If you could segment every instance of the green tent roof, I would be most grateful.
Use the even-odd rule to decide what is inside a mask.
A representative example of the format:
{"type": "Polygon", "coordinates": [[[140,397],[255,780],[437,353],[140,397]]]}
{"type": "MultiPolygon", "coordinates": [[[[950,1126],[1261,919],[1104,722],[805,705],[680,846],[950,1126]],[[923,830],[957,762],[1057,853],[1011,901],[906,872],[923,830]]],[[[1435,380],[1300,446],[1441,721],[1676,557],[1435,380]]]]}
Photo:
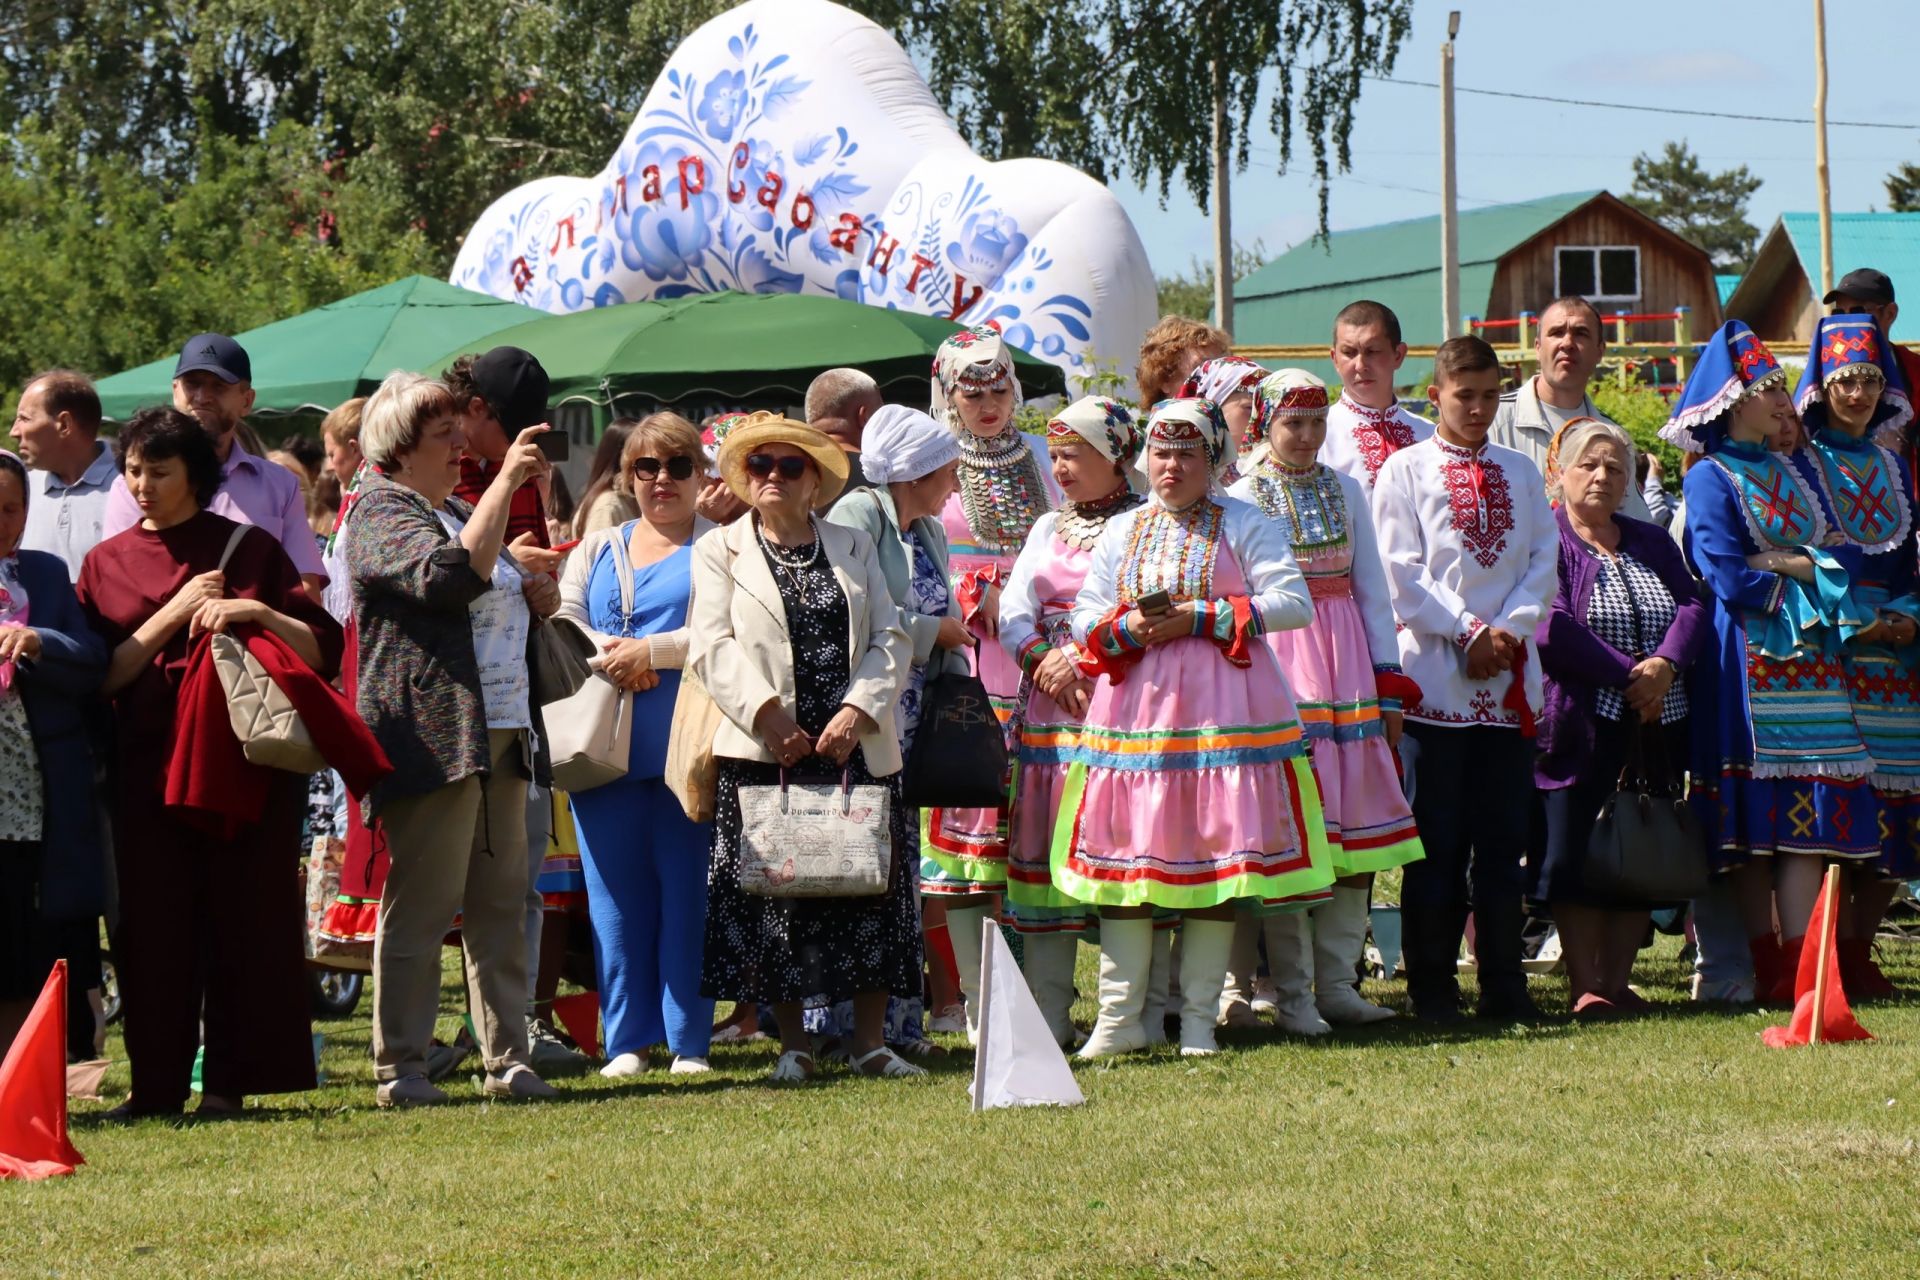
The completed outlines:
{"type": "MultiPolygon", "coordinates": [[[[1347,303],[1365,296],[1392,308],[1401,321],[1405,340],[1416,346],[1442,340],[1438,215],[1332,233],[1326,244],[1307,240],[1236,283],[1234,338],[1239,345],[1280,345],[1325,342],[1332,315],[1347,303]]],[[[1460,298],[1466,315],[1486,306],[1497,263],[1506,253],[1603,193],[1591,190],[1462,212],[1458,220],[1461,273],[1460,298]]]]}
{"type": "MultiPolygon", "coordinates": [[[[905,382],[916,398],[925,394],[934,352],[962,326],[944,318],[811,294],[722,292],[621,304],[567,314],[533,313],[519,324],[491,335],[491,341],[532,351],[549,373],[553,403],[582,399],[600,404],[625,399],[666,403],[704,394],[744,402],[781,396],[796,404],[816,374],[836,366],[858,366],[884,387],[905,382]]],[[[1012,357],[1027,397],[1065,392],[1065,375],[1058,366],[1017,349],[1012,357]]],[[[443,369],[462,349],[450,346],[426,371],[443,369]]]]}
{"type": "MultiPolygon", "coordinates": [[[[314,310],[234,335],[250,356],[257,413],[291,412],[306,408],[329,409],[357,395],[369,394],[390,371],[419,369],[452,348],[473,343],[528,318],[529,310],[521,304],[465,290],[429,277],[416,275],[324,305],[314,310]]],[[[141,406],[170,403],[174,354],[104,379],[97,384],[106,417],[123,421],[141,406]]]]}
{"type": "MultiPolygon", "coordinates": [[[[1903,303],[1890,338],[1912,342],[1920,333],[1920,213],[1833,213],[1833,261],[1836,280],[1855,268],[1872,267],[1885,273],[1893,283],[1896,298],[1903,303]]],[[[1817,295],[1821,261],[1819,221],[1817,213],[1782,213],[1779,222],[1817,295]]]]}

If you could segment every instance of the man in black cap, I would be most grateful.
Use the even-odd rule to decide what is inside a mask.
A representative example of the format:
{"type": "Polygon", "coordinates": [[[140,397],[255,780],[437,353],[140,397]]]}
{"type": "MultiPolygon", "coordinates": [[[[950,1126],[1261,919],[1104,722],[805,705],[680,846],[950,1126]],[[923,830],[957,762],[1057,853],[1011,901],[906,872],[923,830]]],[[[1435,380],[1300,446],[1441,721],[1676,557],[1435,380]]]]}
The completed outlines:
{"type": "MultiPolygon", "coordinates": [[[[239,429],[254,403],[249,355],[232,337],[207,332],[189,339],[180,352],[172,384],[174,408],[194,418],[212,439],[223,468],[223,481],[207,509],[239,522],[255,525],[270,532],[280,543],[316,599],[327,580],[298,482],[289,471],[249,452],[239,438],[239,429]]],[[[102,525],[103,540],[137,524],[142,516],[123,478],[115,480],[102,525]]]]}
{"type": "Polygon", "coordinates": [[[1892,282],[1886,274],[1876,269],[1862,268],[1848,272],[1824,298],[1830,314],[1862,314],[1872,317],[1887,337],[1911,395],[1920,393],[1920,352],[1891,342],[1891,331],[1899,311],[1892,282]]]}
{"type": "MultiPolygon", "coordinates": [[[[548,375],[535,357],[521,348],[500,346],[476,356],[460,356],[442,377],[463,409],[463,428],[466,444],[456,496],[475,504],[487,488],[520,431],[547,422],[548,375]]],[[[543,501],[537,483],[531,480],[514,493],[507,525],[508,548],[522,567],[544,573],[556,572],[563,557],[551,552],[543,501]]]]}
{"type": "MultiPolygon", "coordinates": [[[[456,496],[475,503],[497,473],[510,446],[526,428],[546,423],[549,379],[536,357],[521,348],[499,346],[477,356],[461,356],[442,376],[461,408],[466,447],[456,496]]],[[[558,921],[554,930],[544,929],[545,899],[538,887],[549,842],[549,792],[538,785],[529,801],[527,816],[529,861],[526,912],[529,982],[528,1005],[531,1064],[542,1077],[579,1073],[587,1066],[585,1057],[558,1040],[548,1016],[564,959],[567,928],[558,921]]],[[[560,603],[557,585],[549,575],[557,571],[565,555],[551,551],[541,492],[534,480],[514,492],[507,522],[508,549],[520,566],[536,577],[527,602],[538,616],[552,615],[560,603]]],[[[554,908],[564,921],[567,908],[554,908]]]]}

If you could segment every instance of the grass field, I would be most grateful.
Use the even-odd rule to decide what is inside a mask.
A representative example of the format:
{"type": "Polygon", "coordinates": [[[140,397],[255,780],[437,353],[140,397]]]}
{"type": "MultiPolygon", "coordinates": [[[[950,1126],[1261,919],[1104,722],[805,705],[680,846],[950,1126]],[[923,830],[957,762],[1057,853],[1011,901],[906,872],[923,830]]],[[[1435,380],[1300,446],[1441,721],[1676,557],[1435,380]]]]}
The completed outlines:
{"type": "MultiPolygon", "coordinates": [[[[1672,939],[1662,939],[1637,976],[1663,1013],[1628,1024],[1432,1031],[1394,1022],[1310,1043],[1257,1033],[1222,1034],[1234,1050],[1203,1062],[1161,1053],[1079,1072],[1087,1106],[970,1115],[965,1092],[970,1057],[957,1045],[926,1080],[887,1083],[835,1073],[794,1092],[761,1085],[771,1047],[717,1048],[713,1077],[567,1080],[559,1103],[488,1105],[458,1076],[455,1106],[401,1114],[374,1111],[365,1017],[326,1025],[328,1086],[226,1122],[105,1126],[85,1107],[72,1124],[88,1165],[70,1180],[0,1185],[0,1276],[283,1276],[812,1275],[983,1276],[1909,1276],[1920,1251],[1920,1000],[1870,1004],[1859,1012],[1879,1043],[1780,1052],[1762,1047],[1758,1033],[1781,1015],[1698,1011],[1685,1003],[1672,939]]],[[[1906,989],[1920,988],[1920,942],[1882,948],[1889,971],[1906,989]]],[[[1535,979],[1543,1005],[1564,1009],[1563,981],[1535,979]]],[[[1093,951],[1082,947],[1080,990],[1091,992],[1093,951]]],[[[1399,983],[1370,989],[1397,1002],[1399,983]]]]}

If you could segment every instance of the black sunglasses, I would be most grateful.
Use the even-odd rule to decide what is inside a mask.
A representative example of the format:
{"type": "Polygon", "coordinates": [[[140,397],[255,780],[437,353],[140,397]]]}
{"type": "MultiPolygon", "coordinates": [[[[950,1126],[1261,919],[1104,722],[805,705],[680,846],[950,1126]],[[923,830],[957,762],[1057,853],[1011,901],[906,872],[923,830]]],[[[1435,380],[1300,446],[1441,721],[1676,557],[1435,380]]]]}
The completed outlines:
{"type": "Polygon", "coordinates": [[[689,479],[694,474],[694,460],[687,454],[676,454],[663,461],[657,457],[643,456],[634,459],[630,467],[633,474],[650,480],[658,476],[663,466],[671,480],[682,481],[689,479]]]}
{"type": "Polygon", "coordinates": [[[745,467],[750,476],[760,479],[768,479],[777,470],[781,478],[790,481],[799,479],[805,472],[808,466],[808,460],[805,456],[789,455],[777,457],[764,453],[754,453],[745,458],[745,467]]]}

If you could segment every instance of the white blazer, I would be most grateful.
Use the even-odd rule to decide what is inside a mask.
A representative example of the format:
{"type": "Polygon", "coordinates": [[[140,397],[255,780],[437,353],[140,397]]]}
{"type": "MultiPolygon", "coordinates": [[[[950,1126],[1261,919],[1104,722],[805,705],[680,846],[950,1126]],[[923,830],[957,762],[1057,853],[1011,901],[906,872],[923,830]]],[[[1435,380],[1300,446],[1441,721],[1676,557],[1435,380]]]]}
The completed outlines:
{"type": "MultiPolygon", "coordinates": [[[[717,756],[771,763],[775,759],[754,730],[755,718],[769,702],[776,701],[791,715],[798,714],[788,621],[783,600],[755,536],[752,513],[700,537],[694,547],[690,666],[724,716],[712,748],[717,756]]],[[[821,520],[815,523],[831,569],[847,599],[849,620],[849,684],[841,702],[865,712],[878,727],[859,739],[866,765],[876,777],[898,772],[903,765],[894,712],[911,665],[912,644],[900,620],[872,539],[863,532],[821,520]]]]}

